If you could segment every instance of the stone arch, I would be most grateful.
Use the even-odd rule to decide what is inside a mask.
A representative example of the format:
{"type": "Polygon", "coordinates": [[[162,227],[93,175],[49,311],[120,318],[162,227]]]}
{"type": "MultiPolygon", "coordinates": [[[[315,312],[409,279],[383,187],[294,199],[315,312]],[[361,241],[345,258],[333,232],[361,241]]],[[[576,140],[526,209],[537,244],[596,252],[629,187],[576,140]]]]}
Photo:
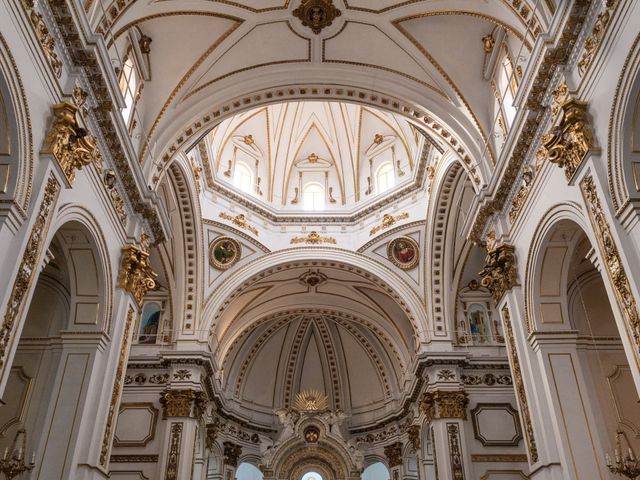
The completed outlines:
{"type": "Polygon", "coordinates": [[[3,36],[0,34],[0,130],[2,134],[0,140],[0,201],[0,215],[7,215],[18,226],[28,207],[31,191],[33,168],[33,151],[31,125],[27,99],[16,62],[3,36]],[[17,207],[17,211],[12,213],[6,212],[12,206],[17,207]]]}
{"type": "Polygon", "coordinates": [[[346,269],[360,275],[365,279],[373,282],[384,290],[406,314],[411,322],[414,333],[414,349],[418,349],[421,342],[426,342],[428,338],[428,320],[423,303],[407,282],[378,261],[360,254],[337,248],[315,247],[303,247],[301,248],[291,248],[272,253],[248,263],[231,274],[227,281],[211,296],[204,302],[203,317],[209,322],[201,327],[211,334],[215,332],[216,321],[227,306],[246,286],[271,272],[307,265],[314,267],[328,266],[346,269]]]}
{"type": "Polygon", "coordinates": [[[616,88],[610,115],[608,136],[609,142],[607,151],[609,187],[614,207],[619,215],[629,202],[637,203],[640,199],[640,35],[638,35],[627,55],[616,88]]]}

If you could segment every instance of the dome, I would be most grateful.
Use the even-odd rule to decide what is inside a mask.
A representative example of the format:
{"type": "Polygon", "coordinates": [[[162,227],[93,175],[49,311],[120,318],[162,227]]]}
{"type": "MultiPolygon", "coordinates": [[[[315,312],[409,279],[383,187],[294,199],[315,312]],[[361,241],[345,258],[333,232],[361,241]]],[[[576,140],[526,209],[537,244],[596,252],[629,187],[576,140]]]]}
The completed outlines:
{"type": "Polygon", "coordinates": [[[231,196],[238,195],[277,214],[292,214],[306,212],[317,214],[353,213],[381,198],[405,189],[416,182],[423,150],[428,143],[426,136],[404,117],[367,106],[348,103],[319,101],[301,101],[275,104],[250,110],[225,120],[209,132],[204,141],[215,187],[231,196]]]}

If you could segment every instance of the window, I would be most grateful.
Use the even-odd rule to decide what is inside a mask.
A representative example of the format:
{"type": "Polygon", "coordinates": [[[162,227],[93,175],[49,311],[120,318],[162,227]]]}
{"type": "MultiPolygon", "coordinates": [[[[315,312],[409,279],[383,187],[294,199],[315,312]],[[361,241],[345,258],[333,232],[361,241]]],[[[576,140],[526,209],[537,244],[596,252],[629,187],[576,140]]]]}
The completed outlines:
{"type": "Polygon", "coordinates": [[[161,305],[157,302],[149,302],[144,305],[140,320],[139,328],[138,343],[143,344],[155,344],[157,337],[159,328],[161,312],[161,305]]]}
{"type": "Polygon", "coordinates": [[[309,183],[304,187],[303,192],[303,202],[305,210],[322,210],[324,207],[324,203],[325,199],[323,187],[317,183],[309,183]]]}
{"type": "Polygon", "coordinates": [[[301,480],[323,480],[323,477],[318,473],[313,471],[309,471],[311,472],[308,472],[302,476],[301,480]]]}
{"type": "Polygon", "coordinates": [[[234,186],[245,192],[250,193],[252,188],[253,182],[252,173],[250,169],[245,163],[237,162],[235,167],[233,181],[234,186]]]}
{"type": "Polygon", "coordinates": [[[125,123],[129,124],[132,115],[135,99],[137,84],[136,74],[133,62],[130,56],[128,56],[124,63],[120,77],[119,84],[120,89],[125,101],[125,106],[122,111],[122,115],[125,123]]]}
{"type": "Polygon", "coordinates": [[[511,60],[508,56],[505,56],[502,62],[498,81],[500,93],[504,110],[508,125],[511,125],[515,117],[516,111],[514,104],[514,100],[517,89],[517,81],[511,60]]]}
{"type": "Polygon", "coordinates": [[[382,193],[388,190],[393,187],[395,183],[395,179],[393,165],[389,162],[384,162],[378,169],[376,177],[378,193],[382,193]]]}

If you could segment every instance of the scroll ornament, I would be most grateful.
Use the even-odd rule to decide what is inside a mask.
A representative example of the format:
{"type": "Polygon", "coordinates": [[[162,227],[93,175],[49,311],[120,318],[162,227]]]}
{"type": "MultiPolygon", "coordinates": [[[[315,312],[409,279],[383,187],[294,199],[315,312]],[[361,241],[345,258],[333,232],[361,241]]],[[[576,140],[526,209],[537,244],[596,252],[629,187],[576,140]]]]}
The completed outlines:
{"type": "Polygon", "coordinates": [[[571,180],[587,154],[595,145],[593,136],[588,119],[588,104],[574,99],[570,99],[561,105],[561,121],[542,137],[542,150],[548,160],[564,169],[567,180],[571,180]]]}
{"type": "Polygon", "coordinates": [[[76,171],[92,163],[101,164],[101,155],[97,146],[96,139],[80,126],[77,116],[78,106],[65,102],[53,106],[54,119],[47,136],[47,151],[52,154],[70,185],[74,183],[76,171]]]}
{"type": "Polygon", "coordinates": [[[397,442],[390,445],[384,446],[384,453],[387,458],[389,468],[393,468],[397,466],[402,465],[402,448],[403,446],[401,442],[397,442]]]}
{"type": "Polygon", "coordinates": [[[517,276],[515,250],[513,246],[505,243],[498,243],[491,241],[487,246],[487,256],[485,260],[485,267],[478,273],[482,278],[481,285],[486,288],[491,292],[494,302],[498,303],[505,293],[517,284],[517,276]]]}
{"type": "Polygon", "coordinates": [[[155,288],[157,274],[153,271],[149,261],[148,240],[148,235],[142,234],[140,245],[130,244],[122,249],[121,267],[119,277],[119,286],[132,294],[139,307],[142,305],[142,300],[145,294],[150,290],[155,288]]]}

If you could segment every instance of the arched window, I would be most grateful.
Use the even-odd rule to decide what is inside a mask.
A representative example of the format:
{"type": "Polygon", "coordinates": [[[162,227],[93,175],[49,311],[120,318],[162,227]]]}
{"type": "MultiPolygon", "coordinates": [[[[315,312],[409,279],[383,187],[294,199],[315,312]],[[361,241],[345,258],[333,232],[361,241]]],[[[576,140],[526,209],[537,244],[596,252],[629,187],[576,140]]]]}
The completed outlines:
{"type": "Polygon", "coordinates": [[[255,466],[246,462],[242,462],[238,467],[235,473],[236,480],[262,480],[264,476],[262,472],[255,466]]]}
{"type": "Polygon", "coordinates": [[[253,176],[251,171],[249,167],[245,164],[241,162],[237,162],[234,171],[233,182],[234,186],[247,193],[251,193],[252,188],[253,184],[253,176]]]}
{"type": "Polygon", "coordinates": [[[516,111],[514,104],[514,100],[517,89],[517,81],[511,60],[506,54],[501,63],[498,81],[499,89],[502,100],[502,104],[508,125],[511,125],[515,117],[516,111]]]}
{"type": "Polygon", "coordinates": [[[137,86],[137,79],[134,64],[130,55],[125,60],[120,77],[119,84],[120,89],[125,101],[125,106],[122,111],[122,115],[125,123],[129,124],[132,114],[134,105],[137,86]]]}
{"type": "Polygon", "coordinates": [[[382,193],[388,190],[394,186],[395,182],[395,178],[393,166],[391,162],[385,162],[379,166],[376,176],[377,187],[378,193],[382,193]]]}
{"type": "Polygon", "coordinates": [[[303,204],[305,210],[320,210],[324,209],[325,199],[324,188],[318,183],[307,183],[303,189],[303,204]]]}
{"type": "Polygon", "coordinates": [[[377,462],[372,464],[365,468],[361,476],[361,480],[389,480],[390,478],[389,472],[387,468],[382,462],[377,462]]]}
{"type": "Polygon", "coordinates": [[[302,476],[301,480],[323,480],[323,478],[319,473],[312,471],[306,473],[302,476]]]}

